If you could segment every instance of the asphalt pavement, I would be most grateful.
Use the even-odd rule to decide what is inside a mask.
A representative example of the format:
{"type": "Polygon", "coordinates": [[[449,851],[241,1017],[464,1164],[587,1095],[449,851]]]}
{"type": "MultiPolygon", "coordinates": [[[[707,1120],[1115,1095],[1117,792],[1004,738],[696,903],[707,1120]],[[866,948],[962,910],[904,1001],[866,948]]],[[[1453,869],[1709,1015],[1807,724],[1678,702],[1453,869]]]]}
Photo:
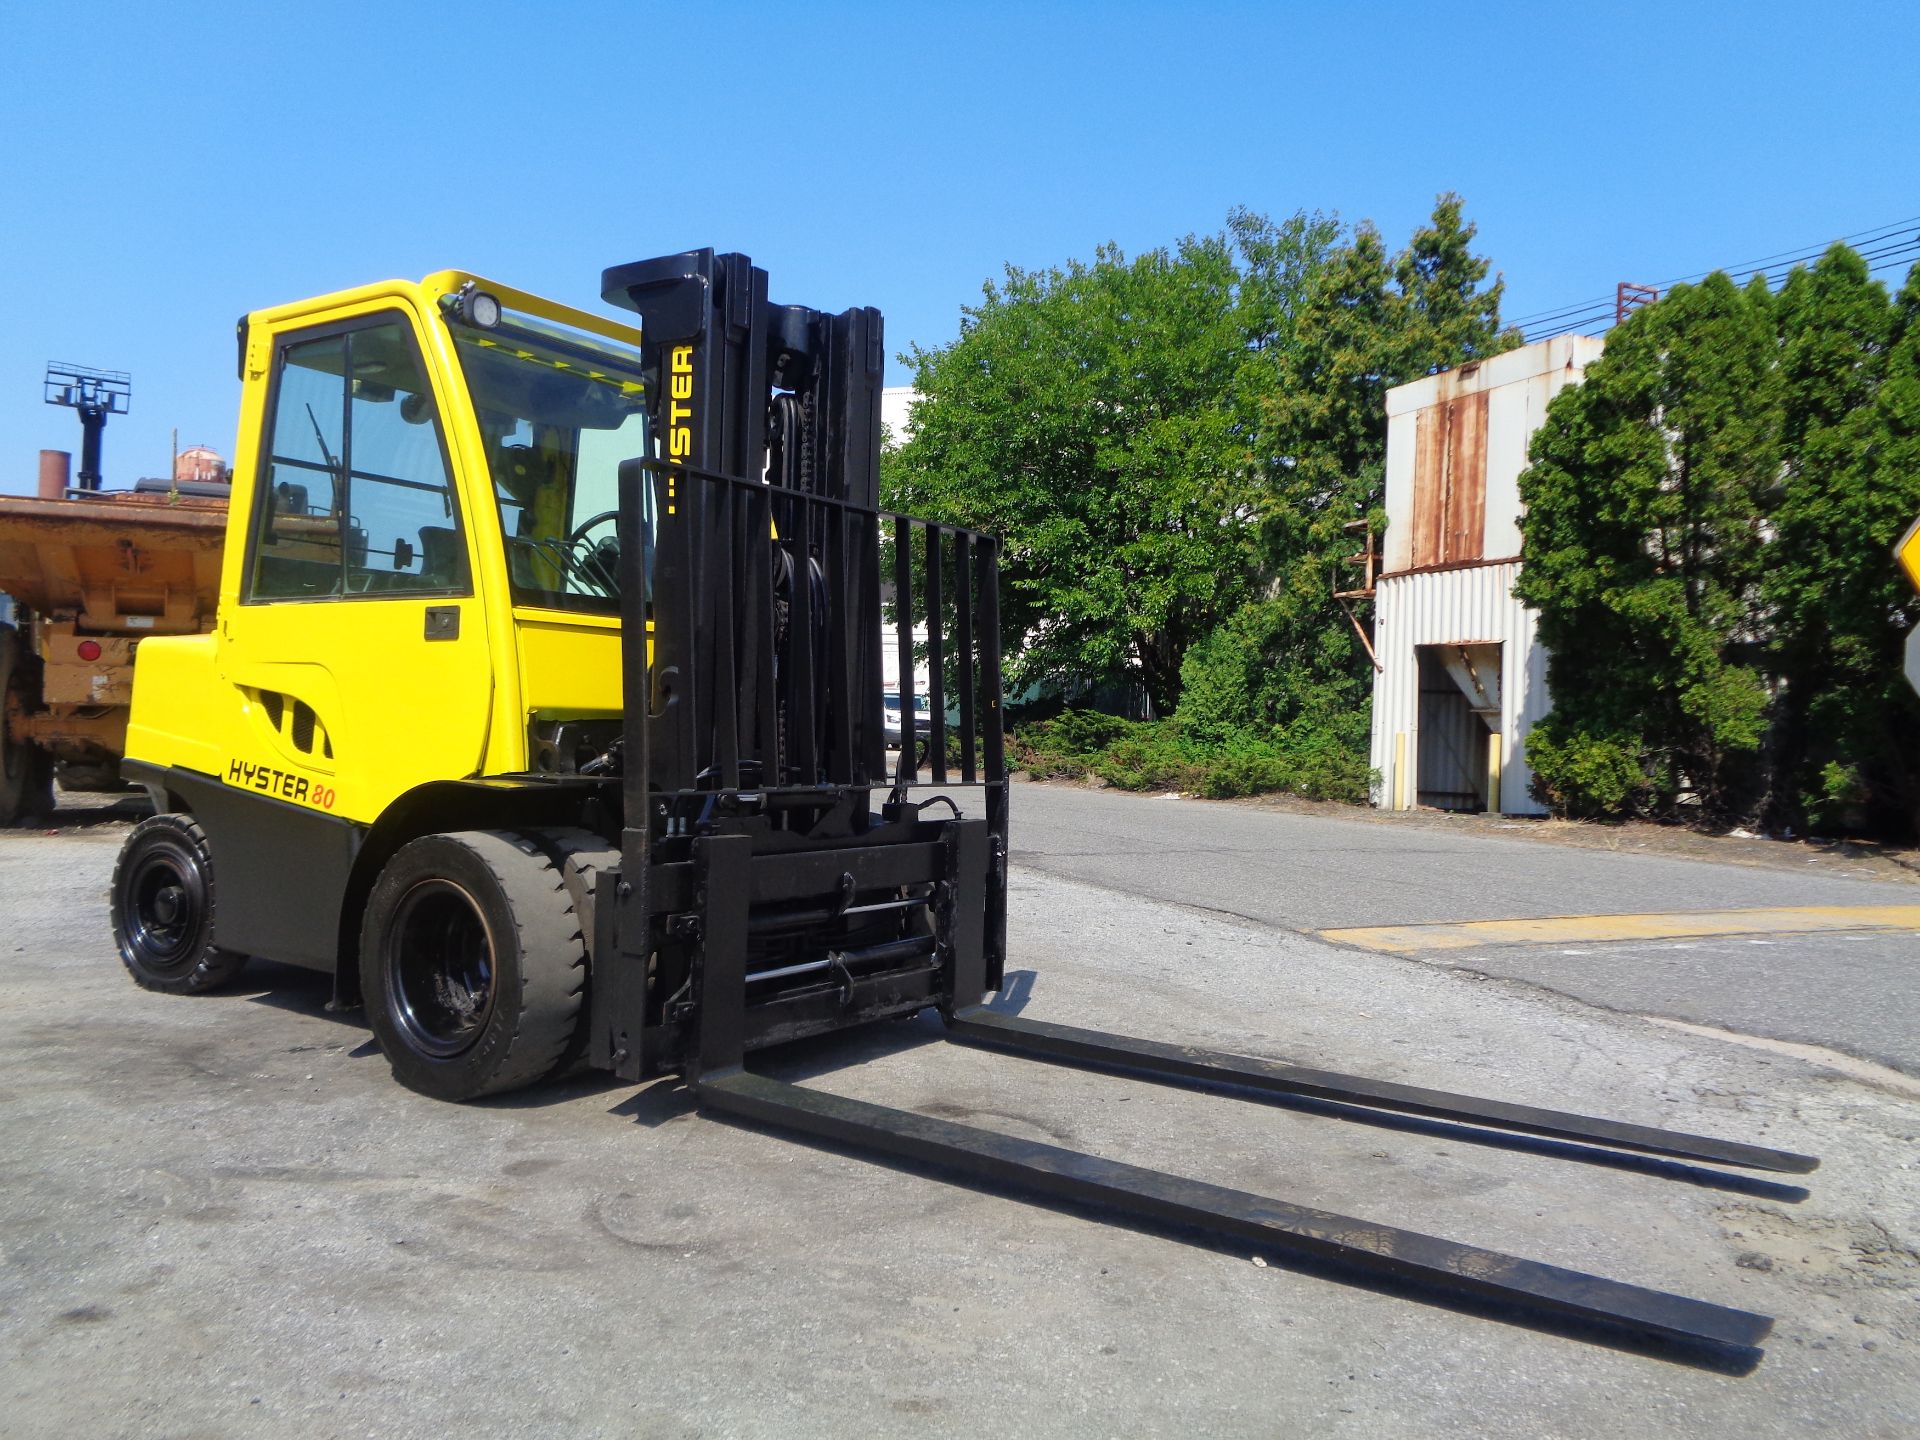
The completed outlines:
{"type": "MultiPolygon", "coordinates": [[[[1144,797],[1067,785],[1023,785],[1014,790],[1012,844],[1014,864],[1112,890],[1307,933],[1350,927],[1496,919],[1792,907],[1905,908],[1920,903],[1920,885],[1563,846],[1224,802],[1144,797]]],[[[1491,946],[1441,952],[1407,963],[1436,963],[1530,983],[1629,1014],[1667,1017],[1769,1039],[1823,1047],[1920,1076],[1920,932],[1766,934],[1759,924],[1751,935],[1607,943],[1491,946]]]]}
{"type": "Polygon", "coordinates": [[[1094,885],[1295,930],[1404,923],[1705,908],[1913,903],[1920,889],[1902,884],[1545,844],[1520,837],[1505,840],[1331,814],[1301,814],[1257,805],[1131,794],[1064,784],[1025,784],[1013,790],[1011,844],[1016,862],[1094,885]]]}
{"type": "MultiPolygon", "coordinates": [[[[125,819],[72,811],[57,832],[0,834],[0,1436],[1050,1436],[1615,1437],[1641,1435],[1903,1437],[1920,1432],[1919,1102],[1826,1066],[1662,1027],[1532,984],[1326,942],[1303,930],[1389,919],[1469,918],[1489,908],[1395,899],[1398,880],[1442,889],[1447,866],[1429,837],[1396,866],[1392,831],[1148,800],[1018,792],[1008,1007],[1027,1015],[1818,1153],[1811,1177],[1745,1177],[1653,1160],[1574,1158],[1562,1146],[1471,1137],[1425,1120],[1361,1122],[958,1049],[922,1020],[761,1053],[756,1069],[838,1092],[1776,1316],[1758,1363],[1716,1364],[1344,1281],[1253,1249],[1213,1248],[696,1115],[673,1079],[636,1087],[585,1079],[483,1104],[444,1106],[399,1089],[358,1019],[328,1014],[317,977],[257,963],[228,994],[184,999],[141,992],[119,971],[105,927],[104,889],[125,819]],[[1332,889],[1293,919],[1246,920],[1156,898],[1169,868],[1222,865],[1132,841],[1130,833],[1196,837],[1216,812],[1245,855],[1346,854],[1372,899],[1341,908],[1332,889]],[[1034,854],[1078,814],[1115,841],[1111,886],[1058,875],[1034,854]]],[[[1533,882],[1580,888],[1593,856],[1553,854],[1533,882]]],[[[1695,884],[1724,902],[1755,877],[1704,866],[1695,884]]]]}

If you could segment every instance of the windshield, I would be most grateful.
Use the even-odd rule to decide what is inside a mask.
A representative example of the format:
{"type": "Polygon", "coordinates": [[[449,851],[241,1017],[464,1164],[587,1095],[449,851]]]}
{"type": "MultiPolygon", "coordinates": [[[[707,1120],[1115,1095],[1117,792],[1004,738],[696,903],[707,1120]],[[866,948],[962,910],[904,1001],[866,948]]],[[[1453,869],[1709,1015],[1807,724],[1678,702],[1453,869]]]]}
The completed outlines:
{"type": "MultiPolygon", "coordinates": [[[[479,421],[506,547],[515,603],[609,614],[619,611],[618,468],[622,461],[649,455],[639,354],[606,339],[509,312],[495,330],[450,325],[479,421]]],[[[652,486],[641,487],[651,509],[652,486]]]]}

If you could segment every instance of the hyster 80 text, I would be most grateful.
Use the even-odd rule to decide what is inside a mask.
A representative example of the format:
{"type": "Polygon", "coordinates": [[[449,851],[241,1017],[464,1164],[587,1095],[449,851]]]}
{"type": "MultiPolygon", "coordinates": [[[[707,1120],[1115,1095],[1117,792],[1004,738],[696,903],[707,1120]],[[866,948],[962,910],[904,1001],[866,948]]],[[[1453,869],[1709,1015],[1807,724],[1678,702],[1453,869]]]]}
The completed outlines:
{"type": "Polygon", "coordinates": [[[251,789],[273,797],[331,809],[335,802],[335,791],[330,787],[312,782],[306,777],[265,765],[258,765],[233,758],[230,762],[226,778],[228,784],[251,789]]]}

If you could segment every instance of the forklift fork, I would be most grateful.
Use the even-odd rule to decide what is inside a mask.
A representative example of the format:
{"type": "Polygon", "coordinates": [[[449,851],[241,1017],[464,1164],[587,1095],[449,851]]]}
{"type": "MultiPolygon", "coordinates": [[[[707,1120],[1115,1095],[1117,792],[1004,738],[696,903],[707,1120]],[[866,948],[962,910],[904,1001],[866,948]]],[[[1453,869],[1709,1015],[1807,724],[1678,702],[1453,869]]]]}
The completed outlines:
{"type": "Polygon", "coordinates": [[[1357,1272],[1513,1308],[1530,1314],[1588,1322],[1632,1335],[1723,1351],[1753,1351],[1773,1325],[1769,1317],[1120,1162],[1060,1147],[794,1085],[736,1068],[723,1074],[699,1076],[692,1087],[702,1109],[953,1172],[958,1176],[1182,1230],[1276,1254],[1328,1261],[1357,1272]]]}
{"type": "MultiPolygon", "coordinates": [[[[1753,1351],[1772,1328],[1768,1317],[962,1124],[791,1084],[746,1070],[739,1002],[716,998],[745,995],[745,949],[738,933],[706,947],[699,976],[697,1064],[687,1074],[696,1103],[704,1110],[946,1170],[959,1176],[1293,1257],[1332,1262],[1360,1273],[1655,1339],[1719,1351],[1753,1351]]],[[[949,1035],[958,1042],[1178,1085],[1304,1096],[1622,1150],[1788,1173],[1808,1173],[1818,1161],[1789,1152],[1422,1089],[1001,1015],[977,1004],[948,1016],[949,1035]]]]}
{"type": "Polygon", "coordinates": [[[1674,1159],[1794,1174],[1809,1173],[1819,1165],[1815,1158],[1781,1150],[1307,1068],[1277,1062],[1033,1021],[976,1006],[959,1012],[948,1022],[951,1036],[962,1043],[1069,1065],[1122,1073],[1190,1088],[1300,1097],[1674,1159]]]}

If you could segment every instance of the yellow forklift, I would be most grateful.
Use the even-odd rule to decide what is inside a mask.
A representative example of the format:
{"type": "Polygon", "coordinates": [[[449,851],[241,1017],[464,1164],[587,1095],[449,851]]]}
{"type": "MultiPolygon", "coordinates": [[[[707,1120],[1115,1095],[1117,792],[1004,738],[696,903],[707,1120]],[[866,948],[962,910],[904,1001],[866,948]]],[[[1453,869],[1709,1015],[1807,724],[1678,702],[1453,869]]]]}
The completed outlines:
{"type": "Polygon", "coordinates": [[[110,910],[120,957],[139,984],[168,993],[213,990],[256,955],[328,973],[338,1007],[362,1006],[399,1082],[450,1101],[497,1093],[588,1065],[630,1080],[677,1071],[705,1110],[831,1140],[1156,1226],[1320,1261],[1379,1280],[1673,1346],[1752,1352],[1771,1323],[1764,1317],[773,1080],[747,1068],[758,1048],[933,1008],[957,1042],[1250,1098],[1429,1117],[1468,1140],[1508,1132],[1672,1161],[1804,1173],[1817,1162],[1782,1151],[1037,1022],[986,1005],[1006,967],[1008,784],[1003,748],[997,543],[991,536],[878,509],[882,319],[770,302],[767,276],[744,256],[699,250],[607,269],[602,295],[637,327],[453,271],[250,313],[237,335],[243,406],[216,625],[208,635],[148,639],[139,650],[124,772],[148,787],[158,812],[130,833],[113,873],[110,910]],[[927,676],[929,736],[887,760],[884,645],[908,715],[927,676]]]}

